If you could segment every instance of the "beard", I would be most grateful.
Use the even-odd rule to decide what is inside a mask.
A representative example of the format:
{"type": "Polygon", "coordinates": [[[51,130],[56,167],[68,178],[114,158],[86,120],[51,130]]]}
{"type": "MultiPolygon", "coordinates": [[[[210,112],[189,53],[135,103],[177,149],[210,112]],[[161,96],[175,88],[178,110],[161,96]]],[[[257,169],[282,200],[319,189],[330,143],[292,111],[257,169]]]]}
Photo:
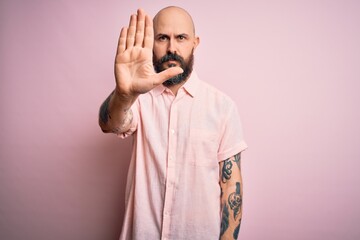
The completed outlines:
{"type": "MultiPolygon", "coordinates": [[[[168,53],[162,57],[158,60],[155,59],[155,55],[153,53],[153,63],[155,71],[158,73],[167,69],[164,65],[167,61],[175,61],[179,62],[180,66],[183,70],[183,73],[177,75],[169,79],[164,82],[163,83],[164,86],[171,86],[179,84],[186,80],[192,72],[194,60],[193,49],[187,61],[185,61],[183,57],[180,56],[175,53],[168,53]]],[[[173,64],[169,64],[168,67],[174,67],[177,65],[173,64]]]]}

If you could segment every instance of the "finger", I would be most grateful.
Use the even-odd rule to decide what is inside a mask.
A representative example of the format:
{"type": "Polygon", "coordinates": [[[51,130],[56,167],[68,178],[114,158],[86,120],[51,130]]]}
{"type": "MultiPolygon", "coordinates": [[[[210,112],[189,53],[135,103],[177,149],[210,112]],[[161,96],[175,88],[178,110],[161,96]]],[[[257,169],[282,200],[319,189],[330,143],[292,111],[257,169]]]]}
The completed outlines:
{"type": "Polygon", "coordinates": [[[135,46],[141,46],[143,45],[144,35],[145,16],[145,14],[143,10],[141,9],[139,9],[137,13],[137,22],[136,29],[135,42],[135,46]]]}
{"type": "Polygon", "coordinates": [[[125,26],[123,29],[122,27],[120,34],[118,42],[117,54],[124,52],[126,48],[126,42],[127,32],[128,30],[125,26]]]}
{"type": "Polygon", "coordinates": [[[146,15],[145,20],[145,26],[144,47],[147,48],[153,48],[154,41],[154,37],[153,22],[150,16],[146,15]]]}
{"type": "Polygon", "coordinates": [[[161,84],[167,80],[177,75],[182,73],[183,71],[183,69],[179,67],[171,67],[161,72],[154,75],[153,80],[153,85],[157,85],[161,84]]]}
{"type": "Polygon", "coordinates": [[[137,18],[135,14],[131,15],[128,29],[127,33],[126,44],[126,48],[133,47],[134,43],[136,27],[136,18],[137,18]]]}

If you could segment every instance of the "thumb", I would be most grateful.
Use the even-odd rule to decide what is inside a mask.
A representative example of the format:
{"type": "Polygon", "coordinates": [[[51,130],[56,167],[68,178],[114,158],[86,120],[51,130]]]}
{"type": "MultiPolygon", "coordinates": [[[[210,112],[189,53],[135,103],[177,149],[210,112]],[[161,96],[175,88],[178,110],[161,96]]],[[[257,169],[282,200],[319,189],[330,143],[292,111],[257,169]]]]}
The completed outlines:
{"type": "Polygon", "coordinates": [[[179,74],[183,73],[183,69],[179,67],[171,67],[167,69],[159,73],[158,73],[154,76],[153,83],[154,85],[158,85],[161,84],[167,80],[179,74]]]}

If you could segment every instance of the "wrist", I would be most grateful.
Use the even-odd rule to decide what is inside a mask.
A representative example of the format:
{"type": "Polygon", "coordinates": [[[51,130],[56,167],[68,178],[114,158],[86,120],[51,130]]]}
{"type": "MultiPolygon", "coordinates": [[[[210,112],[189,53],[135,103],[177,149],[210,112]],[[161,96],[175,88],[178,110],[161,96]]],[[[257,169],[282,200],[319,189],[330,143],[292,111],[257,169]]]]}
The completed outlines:
{"type": "Polygon", "coordinates": [[[121,93],[116,88],[113,92],[113,100],[116,102],[121,104],[122,105],[126,105],[130,107],[135,101],[139,95],[140,94],[133,94],[121,93]]]}

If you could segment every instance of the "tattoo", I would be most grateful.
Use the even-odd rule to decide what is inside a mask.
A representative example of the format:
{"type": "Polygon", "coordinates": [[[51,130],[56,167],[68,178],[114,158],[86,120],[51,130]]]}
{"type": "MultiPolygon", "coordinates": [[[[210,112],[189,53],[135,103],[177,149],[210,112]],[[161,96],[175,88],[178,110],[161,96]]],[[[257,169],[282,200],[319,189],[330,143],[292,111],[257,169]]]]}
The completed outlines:
{"type": "Polygon", "coordinates": [[[122,132],[126,126],[132,122],[133,118],[133,114],[131,110],[132,109],[125,109],[124,111],[126,115],[125,116],[122,122],[121,121],[121,126],[119,127],[114,128],[112,131],[113,133],[117,134],[122,132]]]}
{"type": "Polygon", "coordinates": [[[127,109],[124,110],[125,116],[121,124],[121,126],[122,128],[126,126],[127,124],[131,123],[131,122],[133,118],[133,114],[131,110],[127,109]]]}
{"type": "Polygon", "coordinates": [[[233,211],[234,213],[234,219],[236,219],[239,215],[241,209],[242,201],[241,191],[240,186],[240,182],[236,182],[236,191],[230,194],[228,198],[228,202],[230,207],[233,211]]]}
{"type": "Polygon", "coordinates": [[[229,226],[229,210],[227,204],[225,203],[223,207],[222,215],[221,226],[220,236],[222,236],[228,228],[229,226]]]}
{"type": "Polygon", "coordinates": [[[233,165],[231,161],[232,160],[227,159],[226,161],[225,159],[222,169],[222,182],[224,183],[231,178],[232,171],[231,169],[233,165]]]}
{"type": "MultiPolygon", "coordinates": [[[[236,239],[238,238],[239,231],[240,229],[240,225],[241,223],[239,223],[235,229],[233,233],[233,238],[236,239]]],[[[241,218],[240,221],[241,222],[241,218]]]]}
{"type": "Polygon", "coordinates": [[[110,117],[111,120],[111,116],[110,116],[108,108],[111,96],[112,96],[112,92],[106,99],[103,103],[100,108],[99,115],[99,117],[102,123],[107,124],[107,123],[110,117]]]}
{"type": "Polygon", "coordinates": [[[234,161],[237,165],[240,170],[241,167],[240,166],[241,154],[239,153],[234,156],[234,161]]]}

